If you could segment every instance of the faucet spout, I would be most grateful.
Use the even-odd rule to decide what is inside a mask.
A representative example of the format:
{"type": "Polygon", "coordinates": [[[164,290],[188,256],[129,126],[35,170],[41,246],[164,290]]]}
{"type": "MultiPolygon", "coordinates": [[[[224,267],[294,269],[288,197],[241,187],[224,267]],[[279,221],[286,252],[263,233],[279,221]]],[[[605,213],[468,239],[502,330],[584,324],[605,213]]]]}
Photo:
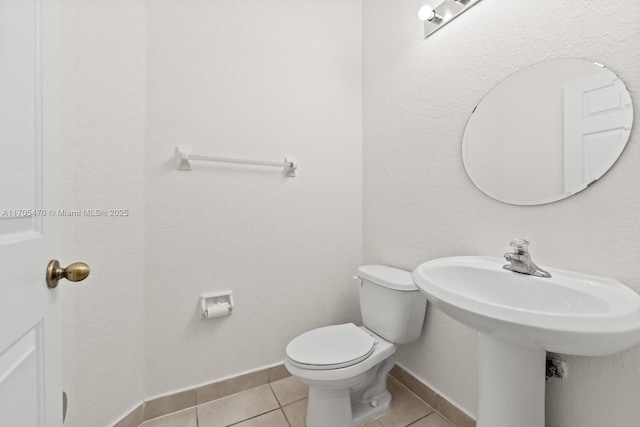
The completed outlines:
{"type": "Polygon", "coordinates": [[[509,243],[514,249],[514,253],[505,253],[504,258],[511,263],[503,266],[504,269],[515,272],[540,277],[547,278],[551,277],[551,274],[537,266],[532,260],[528,250],[529,242],[523,239],[515,239],[509,243]]]}

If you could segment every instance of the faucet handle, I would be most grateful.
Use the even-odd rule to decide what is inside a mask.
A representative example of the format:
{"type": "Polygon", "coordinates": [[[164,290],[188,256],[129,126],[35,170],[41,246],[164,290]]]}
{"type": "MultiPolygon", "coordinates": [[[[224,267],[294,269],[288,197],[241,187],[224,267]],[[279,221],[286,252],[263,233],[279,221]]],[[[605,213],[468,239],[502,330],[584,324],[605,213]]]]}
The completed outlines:
{"type": "Polygon", "coordinates": [[[527,240],[520,238],[516,238],[510,242],[510,245],[515,249],[517,253],[521,253],[529,251],[528,250],[529,243],[527,240]]]}

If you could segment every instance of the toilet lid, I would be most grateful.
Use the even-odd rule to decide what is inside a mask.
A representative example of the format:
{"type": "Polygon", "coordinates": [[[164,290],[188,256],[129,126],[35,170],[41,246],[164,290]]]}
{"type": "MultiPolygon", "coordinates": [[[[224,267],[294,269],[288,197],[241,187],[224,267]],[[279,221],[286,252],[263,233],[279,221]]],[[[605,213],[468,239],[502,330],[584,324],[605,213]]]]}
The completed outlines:
{"type": "Polygon", "coordinates": [[[375,341],[373,337],[363,331],[352,323],[338,325],[334,325],[311,330],[293,339],[286,347],[286,355],[293,364],[306,369],[335,369],[354,365],[370,356],[374,350],[375,341]]]}

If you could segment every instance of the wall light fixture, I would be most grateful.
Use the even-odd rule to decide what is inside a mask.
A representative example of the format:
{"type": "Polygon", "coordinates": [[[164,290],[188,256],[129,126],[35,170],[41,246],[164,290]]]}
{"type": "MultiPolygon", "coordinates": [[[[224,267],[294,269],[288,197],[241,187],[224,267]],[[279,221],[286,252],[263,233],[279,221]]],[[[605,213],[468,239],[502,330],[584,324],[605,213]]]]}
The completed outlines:
{"type": "Polygon", "coordinates": [[[430,21],[436,23],[441,23],[443,19],[442,15],[438,14],[430,5],[425,5],[420,8],[418,13],[421,20],[424,21],[430,21]]]}
{"type": "Polygon", "coordinates": [[[427,0],[424,5],[420,8],[418,13],[419,17],[424,23],[424,29],[425,39],[460,15],[471,7],[480,2],[482,0],[427,0]]]}

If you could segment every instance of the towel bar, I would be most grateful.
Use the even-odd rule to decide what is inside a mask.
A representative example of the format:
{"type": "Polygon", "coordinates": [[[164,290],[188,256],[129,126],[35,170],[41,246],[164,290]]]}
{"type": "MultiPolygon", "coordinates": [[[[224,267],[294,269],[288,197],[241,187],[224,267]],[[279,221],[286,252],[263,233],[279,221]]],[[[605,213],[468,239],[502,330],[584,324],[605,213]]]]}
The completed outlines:
{"type": "Polygon", "coordinates": [[[272,166],[285,168],[284,172],[287,177],[296,177],[296,170],[298,167],[296,163],[285,158],[283,162],[275,162],[252,160],[228,158],[191,154],[191,147],[180,146],[176,148],[176,168],[179,170],[191,170],[191,160],[206,161],[239,164],[246,164],[264,166],[272,166]]]}

